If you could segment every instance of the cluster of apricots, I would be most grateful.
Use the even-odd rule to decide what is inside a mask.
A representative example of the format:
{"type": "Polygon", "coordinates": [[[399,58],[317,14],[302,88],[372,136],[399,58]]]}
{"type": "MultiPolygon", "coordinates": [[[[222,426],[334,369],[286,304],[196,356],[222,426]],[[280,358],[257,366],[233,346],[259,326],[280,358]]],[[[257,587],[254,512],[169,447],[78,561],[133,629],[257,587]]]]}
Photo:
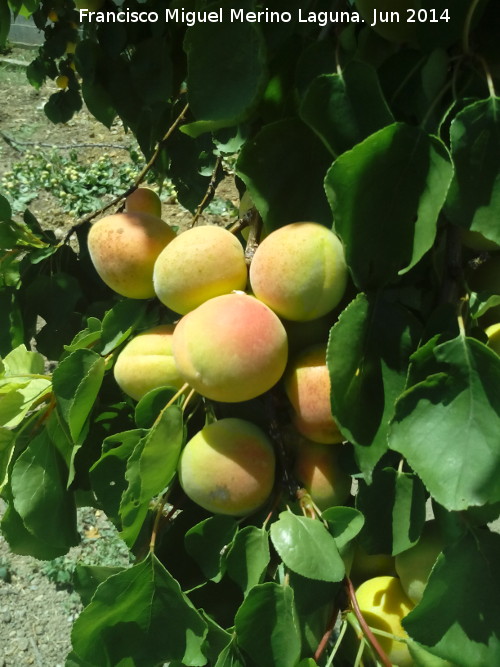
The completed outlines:
{"type": "MultiPolygon", "coordinates": [[[[338,463],[343,437],[331,414],[329,370],[326,363],[327,341],[332,312],[342,299],[348,278],[342,245],[332,231],[313,222],[294,222],[265,235],[248,266],[240,239],[224,228],[204,224],[176,234],[161,218],[161,202],[154,191],[140,187],[127,198],[124,212],[105,217],[92,225],[88,238],[89,252],[98,274],[109,287],[125,297],[136,299],[158,298],[165,306],[165,322],[140,333],[127,342],[114,361],[114,376],[121,390],[136,401],[158,387],[170,386],[187,393],[187,386],[208,399],[226,404],[251,400],[277,386],[289,406],[290,422],[284,433],[290,439],[296,479],[303,485],[319,510],[347,503],[351,493],[351,477],[338,463]]],[[[211,513],[245,517],[264,506],[274,489],[276,460],[272,440],[258,425],[240,418],[223,418],[206,425],[187,442],[181,454],[178,470],[180,483],[187,497],[211,513]]],[[[380,644],[395,666],[414,665],[401,620],[420,600],[431,571],[444,545],[434,520],[427,522],[418,544],[398,556],[366,554],[359,545],[347,559],[360,608],[371,627],[378,631],[380,644]]]]}
{"type": "MultiPolygon", "coordinates": [[[[261,241],[248,268],[244,246],[238,237],[222,227],[201,224],[178,234],[161,218],[161,200],[153,190],[139,187],[126,200],[125,211],[98,220],[89,231],[88,246],[91,259],[102,280],[117,293],[132,299],[158,298],[166,307],[164,319],[172,321],[139,333],[118,353],[113,372],[120,389],[138,402],[147,392],[166,385],[180,390],[186,386],[212,401],[231,403],[251,400],[279,385],[289,406],[296,476],[320,509],[344,503],[350,495],[351,478],[338,464],[338,444],[344,440],[330,412],[330,375],[326,364],[327,328],[321,320],[339,304],[347,284],[347,271],[341,242],[330,229],[312,222],[295,222],[273,231],[261,241]],[[317,324],[324,333],[323,343],[302,345],[297,329],[317,324]]],[[[272,493],[275,475],[275,452],[269,437],[257,425],[243,419],[225,418],[203,427],[184,447],[179,464],[179,481],[188,497],[210,512],[239,516],[246,516],[260,508],[272,493]]]]}

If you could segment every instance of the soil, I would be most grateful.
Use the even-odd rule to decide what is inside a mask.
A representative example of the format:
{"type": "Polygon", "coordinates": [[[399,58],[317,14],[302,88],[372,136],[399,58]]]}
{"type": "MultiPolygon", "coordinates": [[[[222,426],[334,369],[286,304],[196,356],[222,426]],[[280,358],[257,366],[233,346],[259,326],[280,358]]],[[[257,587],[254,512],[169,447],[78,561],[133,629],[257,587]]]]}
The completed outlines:
{"type": "MultiPolygon", "coordinates": [[[[46,667],[62,667],[71,648],[70,635],[72,625],[81,610],[80,601],[70,582],[71,574],[77,562],[105,565],[127,564],[127,551],[104,515],[91,508],[79,509],[79,528],[82,538],[81,545],[72,549],[68,555],[55,561],[44,562],[11,553],[8,545],[0,534],[0,667],[23,667],[28,664],[46,667]]],[[[115,160],[129,160],[127,149],[134,140],[118,122],[109,130],[95,121],[85,108],[66,124],[54,125],[45,117],[43,107],[49,96],[57,89],[52,81],[37,91],[27,83],[24,67],[11,64],[13,60],[29,62],[33,54],[17,48],[6,57],[0,59],[0,178],[22,159],[26,151],[45,150],[41,143],[64,150],[76,147],[83,162],[93,163],[104,151],[115,160]],[[104,148],[95,144],[107,144],[104,148]]],[[[28,206],[44,227],[56,228],[61,233],[75,223],[75,219],[63,210],[57,198],[47,192],[42,192],[28,206]]],[[[184,228],[192,219],[192,215],[177,204],[174,196],[163,204],[163,217],[168,223],[184,228]]],[[[216,196],[238,207],[238,195],[232,178],[227,178],[217,187],[216,196]]],[[[228,217],[204,214],[198,223],[228,224],[228,217]]],[[[0,519],[6,507],[0,499],[0,519]]]]}

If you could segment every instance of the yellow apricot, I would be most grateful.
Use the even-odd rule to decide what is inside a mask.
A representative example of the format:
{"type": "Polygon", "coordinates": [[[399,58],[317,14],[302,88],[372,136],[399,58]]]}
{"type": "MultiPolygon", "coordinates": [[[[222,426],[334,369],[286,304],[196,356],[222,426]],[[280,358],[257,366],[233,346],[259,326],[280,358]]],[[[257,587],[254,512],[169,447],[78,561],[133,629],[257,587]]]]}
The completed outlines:
{"type": "Polygon", "coordinates": [[[233,418],[225,418],[207,425],[191,439],[183,449],[178,468],[180,484],[188,497],[202,507],[212,513],[239,516],[248,515],[261,507],[270,495],[274,484],[275,468],[275,457],[272,443],[262,430],[252,423],[241,419],[233,418]]]}
{"type": "Polygon", "coordinates": [[[224,228],[211,225],[204,225],[187,230],[182,233],[162,251],[155,264],[153,277],[155,290],[160,301],[177,313],[186,314],[211,298],[237,290],[244,290],[247,282],[247,270],[243,247],[236,237],[224,228]]]}
{"type": "Polygon", "coordinates": [[[305,440],[299,443],[294,469],[296,477],[304,486],[317,506],[322,511],[330,507],[344,504],[349,497],[352,483],[351,476],[340,467],[338,460],[338,453],[337,448],[305,440]]]}
{"type": "Polygon", "coordinates": [[[56,77],[55,82],[57,87],[61,89],[66,89],[68,86],[69,82],[69,78],[65,75],[60,75],[56,77]]]}
{"type": "Polygon", "coordinates": [[[306,348],[292,362],[285,376],[284,384],[286,393],[292,405],[294,413],[292,421],[299,432],[313,442],[328,444],[341,443],[344,439],[331,413],[330,394],[331,389],[329,372],[326,363],[326,345],[321,344],[306,348]]]}
{"type": "Polygon", "coordinates": [[[153,190],[147,187],[139,187],[127,197],[125,201],[125,207],[127,212],[140,212],[150,214],[160,218],[162,211],[162,206],[161,201],[157,193],[153,190]]]}
{"type": "Polygon", "coordinates": [[[148,392],[156,388],[164,386],[171,386],[179,388],[183,385],[183,381],[176,368],[172,353],[172,341],[174,325],[166,324],[154,327],[143,332],[131,339],[119,354],[114,366],[114,376],[117,383],[124,392],[135,400],[139,400],[148,392]]]}
{"type": "MultiPolygon", "coordinates": [[[[401,624],[401,620],[413,609],[414,605],[404,592],[398,578],[389,576],[380,576],[365,581],[356,589],[356,596],[361,613],[370,627],[389,633],[404,640],[409,637],[401,624]]],[[[391,662],[396,667],[411,667],[414,663],[406,643],[384,636],[377,636],[378,641],[391,662]]]]}
{"type": "Polygon", "coordinates": [[[214,297],[183,317],[177,325],[173,337],[173,352],[175,361],[181,375],[194,389],[204,396],[213,400],[225,402],[238,402],[252,399],[267,391],[276,384],[284,372],[287,360],[287,339],[285,330],[280,320],[267,306],[251,296],[241,293],[214,297]]]}
{"type": "Polygon", "coordinates": [[[250,267],[250,281],[252,290],[256,297],[265,303],[280,316],[290,320],[302,321],[313,320],[327,313],[337,306],[344,293],[347,280],[347,271],[342,244],[338,238],[332,231],[320,224],[309,222],[297,222],[282,227],[274,231],[265,238],[257,248],[250,267]]]}
{"type": "Polygon", "coordinates": [[[165,246],[176,236],[173,230],[159,218],[143,213],[118,213],[101,219],[92,225],[88,237],[88,249],[95,268],[102,280],[113,290],[126,297],[140,299],[152,298],[155,294],[153,284],[153,269],[156,259],[165,246]]]}
{"type": "Polygon", "coordinates": [[[500,323],[495,323],[486,328],[485,332],[488,338],[487,345],[498,354],[500,355],[500,323]]]}

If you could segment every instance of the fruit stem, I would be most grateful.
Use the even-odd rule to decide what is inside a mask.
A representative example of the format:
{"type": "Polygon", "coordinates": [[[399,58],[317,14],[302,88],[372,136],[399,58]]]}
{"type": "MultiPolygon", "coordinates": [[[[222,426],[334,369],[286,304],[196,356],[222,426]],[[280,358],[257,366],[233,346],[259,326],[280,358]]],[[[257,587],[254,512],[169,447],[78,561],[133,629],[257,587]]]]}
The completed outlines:
{"type": "Polygon", "coordinates": [[[349,577],[345,577],[345,583],[347,594],[351,604],[352,609],[361,628],[364,635],[377,655],[384,667],[392,667],[392,663],[388,658],[363,616],[360,610],[355,593],[354,587],[349,577]]]}

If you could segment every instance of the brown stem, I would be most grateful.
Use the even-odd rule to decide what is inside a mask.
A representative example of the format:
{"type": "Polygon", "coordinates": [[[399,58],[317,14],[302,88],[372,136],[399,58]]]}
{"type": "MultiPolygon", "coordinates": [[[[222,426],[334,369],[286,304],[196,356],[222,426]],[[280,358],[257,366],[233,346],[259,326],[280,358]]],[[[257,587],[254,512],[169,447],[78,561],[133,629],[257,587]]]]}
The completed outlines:
{"type": "Polygon", "coordinates": [[[128,188],[127,190],[116,197],[110,202],[106,204],[99,209],[82,218],[70,228],[65,237],[63,243],[66,243],[75,231],[84,224],[89,222],[112,207],[116,205],[135,191],[142,182],[147,174],[151,169],[158,158],[165,142],[167,141],[182,121],[188,109],[187,103],[161,140],[157,144],[155,151],[149,161],[141,171],[135,180],[133,185],[128,188]]]}
{"type": "Polygon", "coordinates": [[[363,633],[377,655],[380,661],[384,667],[392,667],[392,664],[380,645],[378,641],[369,627],[360,610],[356,597],[352,582],[349,577],[345,577],[345,582],[346,590],[354,613],[363,633]]]}
{"type": "Polygon", "coordinates": [[[338,606],[334,606],[326,629],[324,634],[321,639],[315,652],[313,657],[316,662],[318,662],[325,650],[332,635],[339,612],[338,606]]]}
{"type": "Polygon", "coordinates": [[[202,200],[198,206],[196,210],[192,220],[189,225],[189,228],[193,227],[196,223],[204,210],[214,195],[217,183],[217,179],[221,168],[222,162],[222,157],[218,156],[216,160],[215,164],[208,187],[202,200]]]}

